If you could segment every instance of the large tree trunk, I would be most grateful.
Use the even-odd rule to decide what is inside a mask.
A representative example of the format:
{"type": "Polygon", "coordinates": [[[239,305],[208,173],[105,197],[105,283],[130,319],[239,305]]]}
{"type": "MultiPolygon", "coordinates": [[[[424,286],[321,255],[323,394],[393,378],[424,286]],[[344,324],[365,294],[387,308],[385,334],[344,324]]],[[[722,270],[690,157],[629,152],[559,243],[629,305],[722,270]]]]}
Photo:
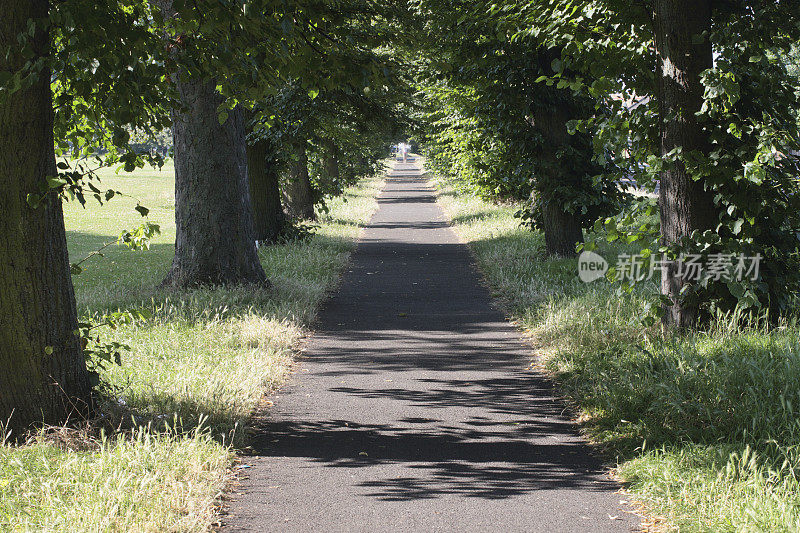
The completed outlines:
{"type": "Polygon", "coordinates": [[[543,137],[544,142],[539,156],[542,162],[542,167],[548,176],[539,178],[539,184],[535,193],[541,196],[542,210],[542,226],[544,230],[546,253],[552,256],[571,257],[576,255],[576,245],[584,240],[581,222],[579,214],[567,211],[562,200],[552,195],[553,182],[574,182],[577,188],[580,182],[579,177],[567,173],[558,158],[558,152],[568,144],[569,138],[567,123],[570,118],[569,110],[562,107],[533,109],[532,124],[543,137]]]}
{"type": "MultiPolygon", "coordinates": [[[[38,81],[0,102],[0,180],[3,190],[0,196],[0,345],[0,422],[10,421],[10,429],[17,433],[36,423],[62,424],[73,414],[85,415],[90,404],[90,388],[84,357],[75,331],[77,327],[76,308],[69,266],[61,201],[52,191],[36,209],[26,203],[27,194],[36,194],[48,185],[45,177],[57,175],[54,152],[52,100],[49,69],[38,73],[38,81]]],[[[49,3],[45,0],[0,2],[0,50],[12,49],[11,55],[0,54],[0,72],[15,72],[28,60],[14,51],[18,49],[17,35],[27,32],[29,20],[47,20],[49,3]]],[[[46,31],[39,29],[32,42],[36,55],[41,56],[48,54],[49,40],[46,31]]]]}
{"type": "Polygon", "coordinates": [[[247,160],[250,192],[254,222],[256,240],[267,243],[274,243],[282,233],[286,222],[281,202],[278,165],[270,141],[265,139],[259,139],[247,145],[247,160]]]}
{"type": "Polygon", "coordinates": [[[289,181],[287,189],[288,203],[288,210],[290,215],[293,219],[304,220],[316,220],[316,215],[314,210],[315,198],[315,193],[312,186],[309,175],[306,143],[304,140],[295,143],[295,152],[298,159],[292,163],[289,177],[289,181]]]}
{"type": "MultiPolygon", "coordinates": [[[[170,78],[176,86],[182,106],[172,111],[175,176],[176,243],[173,264],[162,285],[178,288],[188,288],[203,285],[223,285],[249,283],[268,283],[257,255],[248,183],[244,112],[238,107],[230,111],[226,120],[221,125],[216,111],[225,99],[216,91],[216,82],[212,79],[187,79],[176,71],[170,78]]],[[[150,0],[162,13],[165,18],[177,16],[171,0],[150,0]]],[[[182,50],[170,43],[175,61],[180,66],[182,50]]]]}
{"type": "MultiPolygon", "coordinates": [[[[659,62],[657,77],[661,124],[661,154],[667,154],[677,147],[682,147],[684,153],[697,150],[706,152],[709,146],[709,141],[695,115],[702,108],[704,88],[699,77],[702,71],[712,67],[713,61],[712,47],[705,32],[710,31],[711,9],[710,0],[657,0],[655,10],[655,33],[659,62]]],[[[692,180],[683,162],[679,161],[674,166],[661,173],[660,198],[661,242],[665,245],[672,245],[695,230],[713,229],[718,219],[718,211],[714,204],[712,193],[704,188],[704,180],[692,180]]],[[[693,327],[697,319],[697,305],[681,303],[680,292],[689,281],[677,277],[677,264],[672,264],[662,278],[662,293],[671,299],[674,304],[666,307],[663,320],[665,326],[678,328],[693,327]]]]}
{"type": "Polygon", "coordinates": [[[173,110],[173,125],[175,173],[176,240],[175,255],[170,272],[164,281],[164,285],[181,288],[203,285],[215,285],[266,282],[266,277],[257,255],[248,183],[245,130],[242,110],[238,108],[231,111],[222,125],[218,122],[217,109],[224,99],[217,93],[215,80],[176,80],[177,88],[185,108],[173,110]]]}

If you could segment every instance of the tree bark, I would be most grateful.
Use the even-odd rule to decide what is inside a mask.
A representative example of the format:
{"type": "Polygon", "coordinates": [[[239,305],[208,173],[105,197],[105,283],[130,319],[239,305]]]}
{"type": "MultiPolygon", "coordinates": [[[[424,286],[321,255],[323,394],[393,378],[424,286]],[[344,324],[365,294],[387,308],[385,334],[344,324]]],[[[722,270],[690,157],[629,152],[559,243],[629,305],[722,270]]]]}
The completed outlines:
{"type": "Polygon", "coordinates": [[[309,173],[306,140],[295,142],[295,153],[298,159],[292,163],[289,177],[289,181],[287,189],[288,203],[288,210],[291,217],[298,220],[316,220],[316,215],[314,210],[315,200],[315,192],[311,183],[309,173]]]}
{"type": "Polygon", "coordinates": [[[217,93],[215,80],[175,80],[184,108],[173,110],[173,127],[175,175],[176,241],[174,262],[162,285],[180,288],[187,288],[202,285],[222,285],[248,283],[266,283],[266,276],[257,256],[248,182],[245,130],[242,110],[238,108],[230,111],[227,120],[220,124],[217,115],[217,108],[223,101],[223,97],[217,93]]]}
{"type": "Polygon", "coordinates": [[[252,207],[256,240],[266,243],[275,243],[283,231],[286,221],[281,202],[278,165],[270,140],[259,139],[247,145],[247,161],[249,181],[249,187],[252,207]]]}
{"type": "MultiPolygon", "coordinates": [[[[54,151],[52,99],[49,69],[43,69],[32,86],[18,91],[0,102],[0,179],[3,189],[0,199],[0,304],[0,422],[10,421],[9,428],[17,434],[35,423],[62,424],[72,415],[85,415],[90,405],[90,388],[86,366],[78,337],[74,333],[77,328],[76,306],[69,266],[61,199],[52,191],[36,209],[25,202],[28,194],[36,194],[47,188],[46,177],[57,175],[54,151]]],[[[11,49],[11,55],[0,54],[0,71],[15,72],[27,60],[14,51],[18,49],[17,35],[26,32],[28,20],[47,20],[49,4],[46,0],[0,2],[0,50],[11,49]]],[[[33,49],[38,57],[49,54],[49,35],[41,27],[33,37],[33,49]]]]}
{"type": "MultiPolygon", "coordinates": [[[[248,181],[244,113],[240,107],[231,110],[221,125],[216,111],[225,99],[216,91],[215,79],[187,78],[180,70],[183,43],[190,43],[192,39],[180,39],[168,45],[178,69],[169,76],[176,87],[181,106],[172,110],[175,175],[175,205],[176,233],[175,254],[171,268],[161,285],[182,289],[204,285],[269,284],[257,255],[248,181]]],[[[177,17],[172,0],[149,0],[166,18],[177,17]]]]}
{"type": "Polygon", "coordinates": [[[322,142],[324,152],[323,155],[323,179],[327,181],[330,185],[329,189],[333,190],[337,187],[341,177],[339,165],[339,149],[335,142],[331,139],[326,139],[322,142]]]}
{"type": "Polygon", "coordinates": [[[545,239],[546,254],[551,256],[572,257],[576,255],[576,245],[584,241],[581,220],[578,213],[572,213],[566,210],[562,201],[553,194],[554,186],[572,182],[578,187],[580,181],[579,177],[569,174],[559,162],[558,152],[569,143],[567,124],[570,118],[570,111],[562,106],[533,109],[532,124],[543,137],[544,141],[540,156],[543,171],[548,174],[547,179],[540,179],[535,192],[541,196],[543,222],[542,223],[545,239]]]}
{"type": "Polygon", "coordinates": [[[577,214],[566,212],[558,201],[548,201],[543,207],[543,225],[546,249],[547,255],[563,257],[572,257],[576,255],[576,245],[584,241],[581,222],[577,214]]]}
{"type": "MultiPolygon", "coordinates": [[[[659,59],[657,77],[661,125],[661,151],[664,156],[677,147],[682,147],[683,153],[694,151],[708,152],[709,140],[695,114],[702,108],[704,88],[701,82],[701,72],[713,66],[713,51],[706,32],[710,31],[711,19],[711,0],[657,0],[654,19],[656,44],[659,59]]],[[[672,245],[695,230],[713,229],[718,219],[718,210],[713,201],[713,193],[705,188],[703,180],[694,181],[681,160],[661,173],[660,197],[661,244],[672,245]]],[[[666,327],[686,328],[696,326],[697,304],[681,302],[681,290],[690,281],[678,277],[677,264],[671,264],[662,278],[662,293],[674,303],[665,307],[663,322],[666,327]]]]}

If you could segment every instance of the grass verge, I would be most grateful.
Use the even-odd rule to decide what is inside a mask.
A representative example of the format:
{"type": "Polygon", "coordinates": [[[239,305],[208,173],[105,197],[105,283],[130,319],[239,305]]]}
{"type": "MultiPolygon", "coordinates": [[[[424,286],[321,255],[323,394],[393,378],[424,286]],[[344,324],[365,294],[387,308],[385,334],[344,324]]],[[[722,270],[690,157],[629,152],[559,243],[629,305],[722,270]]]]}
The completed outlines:
{"type": "Polygon", "coordinates": [[[133,252],[116,245],[84,263],[85,271],[74,277],[79,314],[88,319],[118,310],[141,308],[151,311],[151,320],[100,332],[104,340],[128,344],[121,366],[111,366],[102,372],[104,426],[115,428],[102,434],[90,432],[43,431],[23,447],[0,443],[0,530],[43,531],[207,531],[215,522],[214,504],[225,485],[235,446],[244,442],[242,427],[265,392],[279,385],[290,370],[293,349],[306,331],[327,291],[335,285],[358,235],[375,208],[381,179],[366,179],[329,203],[330,213],[322,215],[315,235],[309,240],[262,248],[258,253],[273,287],[269,290],[237,289],[200,289],[182,293],[160,291],[155,288],[166,273],[174,252],[174,185],[172,168],[159,171],[142,170],[126,175],[103,172],[103,186],[123,191],[131,197],[117,197],[104,207],[66,204],[65,215],[71,260],[76,261],[115,238],[119,231],[141,224],[141,217],[133,208],[138,201],[150,209],[149,219],[162,227],[148,252],[133,252]]]}
{"type": "MultiPolygon", "coordinates": [[[[642,286],[633,294],[619,294],[607,282],[583,283],[577,278],[576,260],[545,258],[542,235],[520,228],[513,217],[514,207],[490,204],[462,190],[450,180],[433,176],[440,191],[440,202],[448,212],[458,233],[469,243],[492,289],[537,347],[537,360],[558,380],[561,392],[578,407],[587,436],[602,446],[618,463],[617,473],[657,520],[656,528],[689,531],[800,531],[800,340],[800,327],[792,323],[769,329],[758,324],[744,325],[734,317],[720,317],[709,331],[671,339],[662,338],[657,330],[643,327],[640,321],[644,302],[656,285],[642,286]]],[[[600,251],[606,257],[614,257],[619,251],[610,246],[600,251]]]]}

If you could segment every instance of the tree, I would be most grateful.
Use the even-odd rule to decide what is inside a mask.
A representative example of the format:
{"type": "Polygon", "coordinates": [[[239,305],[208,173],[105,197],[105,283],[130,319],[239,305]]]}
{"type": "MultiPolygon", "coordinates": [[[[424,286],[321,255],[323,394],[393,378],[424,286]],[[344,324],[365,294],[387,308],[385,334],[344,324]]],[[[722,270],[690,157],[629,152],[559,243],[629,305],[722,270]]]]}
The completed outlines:
{"type": "Polygon", "coordinates": [[[591,226],[597,218],[616,210],[621,195],[612,179],[599,179],[608,171],[594,153],[590,135],[586,132],[569,131],[569,122],[590,116],[596,111],[584,95],[575,95],[569,87],[549,87],[537,82],[562,71],[560,48],[551,46],[539,36],[509,37],[526,27],[525,22],[485,16],[486,10],[513,11],[514,3],[475,6],[471,3],[448,0],[428,0],[420,3],[426,22],[424,33],[437,36],[433,39],[422,38],[428,60],[422,63],[421,84],[429,100],[428,147],[435,162],[444,163],[444,170],[477,187],[486,196],[525,202],[518,214],[528,226],[544,231],[546,253],[552,255],[575,256],[577,244],[583,241],[582,229],[591,226]],[[474,138],[475,125],[481,128],[481,138],[474,138]],[[442,114],[442,105],[452,111],[442,114]],[[436,151],[448,155],[437,157],[436,151]]]}
{"type": "Polygon", "coordinates": [[[247,163],[249,188],[254,224],[255,237],[257,241],[265,243],[275,243],[284,231],[287,222],[283,211],[280,188],[280,165],[274,141],[261,131],[253,130],[252,126],[248,135],[247,152],[247,163]]]}
{"type": "Polygon", "coordinates": [[[322,179],[331,185],[338,184],[341,178],[340,167],[340,150],[333,138],[327,137],[321,141],[322,149],[322,179]]]}
{"type": "Polygon", "coordinates": [[[202,285],[220,285],[246,283],[266,283],[266,277],[257,255],[249,191],[244,117],[241,108],[232,109],[222,124],[218,119],[217,110],[224,100],[216,90],[216,82],[212,80],[177,80],[177,84],[184,107],[173,111],[173,124],[175,171],[176,236],[175,254],[171,268],[163,283],[167,286],[184,288],[202,285]]]}
{"type": "Polygon", "coordinates": [[[797,187],[798,157],[791,155],[800,145],[795,109],[798,105],[798,89],[783,60],[800,38],[795,3],[783,1],[760,3],[742,1],[710,2],[655,1],[645,2],[559,0],[543,3],[502,2],[491,7],[500,32],[516,27],[512,41],[535,35],[547,46],[560,49],[559,72],[539,80],[543,85],[567,88],[594,100],[599,113],[572,123],[575,131],[591,131],[596,155],[613,158],[621,176],[633,177],[642,185],[661,179],[660,224],[616,224],[632,218],[632,211],[604,220],[610,238],[642,243],[643,256],[672,262],[662,280],[662,321],[667,328],[693,327],[704,324],[719,311],[728,312],[737,307],[769,314],[773,319],[793,304],[800,291],[800,195],[797,187]],[[701,264],[721,255],[762,259],[759,274],[752,279],[720,279],[707,275],[692,280],[680,276],[675,263],[692,256],[701,264]]]}
{"type": "Polygon", "coordinates": [[[300,137],[291,144],[294,149],[293,160],[290,165],[287,188],[287,205],[290,216],[295,219],[302,220],[316,220],[316,215],[314,209],[316,202],[316,193],[311,183],[308,166],[307,139],[300,137]]]}
{"type": "Polygon", "coordinates": [[[250,105],[264,96],[279,77],[315,70],[319,42],[331,39],[322,26],[340,7],[314,2],[276,5],[270,2],[235,3],[201,0],[189,3],[164,0],[70,0],[54,3],[38,0],[30,2],[7,1],[0,6],[0,174],[6,190],[0,201],[4,216],[0,258],[0,369],[0,415],[18,431],[35,422],[63,423],[72,412],[86,413],[90,403],[90,383],[80,342],[60,200],[67,197],[85,203],[87,195],[105,202],[116,192],[98,190],[89,161],[102,165],[122,163],[127,171],[143,165],[148,156],[135,151],[130,134],[148,136],[162,131],[175,118],[177,142],[178,254],[166,283],[179,286],[265,280],[254,250],[245,168],[244,125],[237,101],[250,105]],[[72,167],[66,158],[81,161],[72,167]],[[66,157],[56,165],[55,155],[66,157]]]}
{"type": "MultiPolygon", "coordinates": [[[[657,92],[661,125],[661,156],[668,159],[677,149],[686,154],[708,153],[711,147],[709,132],[698,116],[703,106],[705,89],[701,81],[703,72],[713,67],[713,51],[709,36],[711,28],[711,1],[657,0],[655,4],[654,21],[656,50],[658,55],[657,92]]],[[[719,220],[719,209],[714,202],[714,192],[704,179],[691,176],[682,158],[677,158],[660,175],[660,213],[662,245],[674,246],[696,231],[714,230],[719,220]]],[[[662,293],[670,300],[663,318],[665,325],[682,328],[695,326],[698,308],[693,305],[681,305],[681,298],[687,284],[692,282],[679,274],[677,262],[671,262],[662,276],[662,293]]]]}
{"type": "MultiPolygon", "coordinates": [[[[186,288],[202,285],[220,285],[247,283],[266,283],[266,277],[257,255],[249,190],[244,116],[240,105],[220,115],[226,100],[217,90],[217,81],[205,71],[214,63],[202,64],[198,73],[185,68],[194,53],[199,53],[202,59],[205,50],[188,50],[186,42],[202,42],[201,38],[178,33],[171,45],[177,65],[171,77],[179,96],[179,106],[172,110],[175,171],[176,237],[175,254],[171,268],[162,285],[178,288],[186,288]]],[[[161,12],[165,19],[182,23],[170,0],[159,0],[161,12]]],[[[224,49],[225,41],[216,41],[212,47],[220,46],[224,49]]]]}
{"type": "MultiPolygon", "coordinates": [[[[332,70],[329,75],[342,82],[332,88],[306,89],[301,78],[292,80],[259,104],[270,118],[268,127],[262,125],[264,135],[268,137],[279,156],[284,172],[285,193],[287,212],[294,220],[312,220],[316,217],[315,206],[325,212],[325,198],[341,195],[345,187],[363,176],[372,174],[380,166],[379,161],[385,157],[392,139],[396,138],[402,127],[403,120],[395,110],[398,96],[409,93],[393,90],[398,81],[391,77],[382,79],[369,73],[376,69],[368,64],[372,61],[389,62],[369,52],[332,70]],[[350,81],[357,73],[382,85],[376,89],[354,85],[350,81]]],[[[388,71],[388,67],[383,67],[379,72],[388,71]]]]}
{"type": "MultiPolygon", "coordinates": [[[[580,186],[580,174],[564,172],[566,167],[561,165],[559,153],[570,142],[567,124],[571,118],[565,105],[553,107],[536,106],[532,111],[531,123],[542,136],[541,150],[538,156],[543,164],[548,165],[547,171],[552,178],[551,186],[576,189],[580,186]]],[[[544,234],[546,251],[550,255],[569,257],[576,254],[576,243],[584,243],[583,226],[579,212],[567,210],[562,198],[548,190],[549,194],[542,194],[540,222],[544,234]]],[[[543,193],[548,184],[542,184],[538,189],[543,193]]]]}
{"type": "MultiPolygon", "coordinates": [[[[23,78],[15,91],[0,90],[0,177],[4,190],[0,200],[3,215],[0,224],[0,331],[0,420],[9,420],[11,429],[18,432],[36,423],[61,423],[74,413],[85,414],[90,406],[90,387],[82,350],[77,335],[77,318],[68,258],[61,202],[57,189],[51,188],[58,175],[54,153],[52,97],[50,67],[42,60],[37,71],[23,78]],[[44,192],[42,200],[29,203],[28,198],[37,198],[44,192]]],[[[51,50],[47,25],[49,4],[46,0],[3,2],[0,6],[0,49],[10,51],[0,55],[0,74],[21,72],[25,61],[37,62],[47,57],[51,50]],[[21,48],[17,39],[32,30],[32,36],[21,48]]]]}

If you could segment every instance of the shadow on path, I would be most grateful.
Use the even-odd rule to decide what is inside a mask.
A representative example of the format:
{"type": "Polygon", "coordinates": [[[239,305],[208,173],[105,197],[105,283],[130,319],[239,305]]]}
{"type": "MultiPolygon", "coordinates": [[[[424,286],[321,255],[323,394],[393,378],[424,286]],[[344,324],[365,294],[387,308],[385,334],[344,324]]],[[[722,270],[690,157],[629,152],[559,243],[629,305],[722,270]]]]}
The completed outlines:
{"type": "Polygon", "coordinates": [[[233,531],[628,531],[632,522],[621,508],[615,486],[563,413],[566,407],[554,397],[549,381],[528,369],[529,351],[514,328],[494,307],[465,245],[459,243],[417,164],[396,164],[400,176],[391,173],[379,202],[379,209],[363,235],[339,291],[319,312],[318,331],[309,341],[298,372],[265,415],[256,432],[244,482],[225,522],[233,531]]]}

